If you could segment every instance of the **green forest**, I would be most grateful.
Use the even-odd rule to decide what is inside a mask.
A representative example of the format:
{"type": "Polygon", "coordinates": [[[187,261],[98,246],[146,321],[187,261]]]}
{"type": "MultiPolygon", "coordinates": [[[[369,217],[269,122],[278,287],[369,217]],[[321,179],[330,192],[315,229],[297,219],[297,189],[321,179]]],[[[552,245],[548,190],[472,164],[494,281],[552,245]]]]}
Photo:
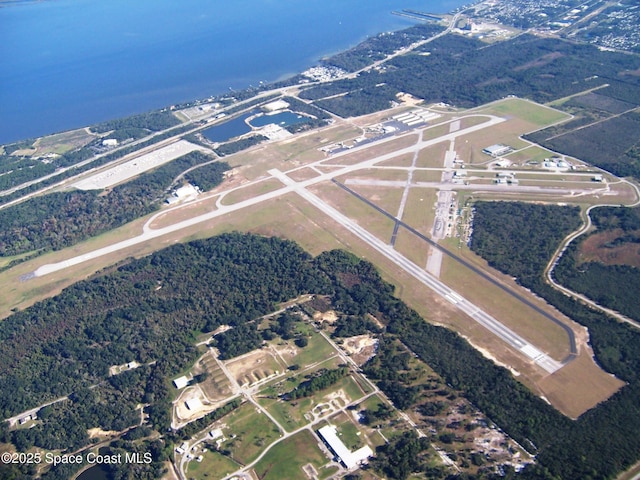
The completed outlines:
{"type": "MultiPolygon", "coordinates": [[[[237,330],[252,329],[253,320],[274,310],[277,303],[308,293],[329,295],[334,308],[359,323],[358,330],[368,323],[356,320],[369,313],[385,323],[387,339],[381,339],[380,355],[363,367],[398,405],[411,406],[433,385],[415,385],[408,355],[394,340],[398,339],[440,376],[537,457],[538,463],[521,473],[522,478],[610,478],[640,457],[640,406],[640,337],[636,331],[566,299],[565,303],[549,298],[560,310],[572,309],[574,318],[588,326],[598,359],[608,370],[629,383],[627,387],[574,422],[565,417],[518,382],[509,371],[490,362],[453,331],[429,324],[393,295],[394,287],[382,280],[373,265],[344,251],[325,252],[314,259],[290,241],[234,233],[200,241],[175,245],[150,256],[114,267],[67,288],[59,295],[9,317],[0,324],[0,409],[5,417],[63,395],[70,398],[43,411],[44,422],[34,429],[1,432],[3,440],[10,440],[27,449],[29,445],[77,447],[87,443],[85,428],[133,428],[140,422],[134,407],[139,402],[148,403],[149,425],[161,432],[168,431],[170,408],[170,377],[194,362],[198,354],[193,345],[197,335],[227,323],[237,330]],[[107,376],[109,366],[135,360],[146,366],[112,377],[107,376]]],[[[545,215],[534,216],[527,206],[517,220],[492,230],[529,230],[528,218],[538,218],[536,229],[550,230],[540,223],[545,215]]],[[[216,345],[227,358],[233,356],[237,343],[216,338],[216,345]]],[[[423,461],[410,462],[405,456],[402,469],[422,468],[423,461]]],[[[406,453],[426,447],[407,438],[406,453]]],[[[502,255],[524,248],[515,235],[511,248],[502,255]]],[[[380,463],[380,470],[391,472],[390,467],[380,463]]],[[[532,262],[534,257],[520,257],[522,262],[532,262]]],[[[383,458],[394,459],[388,450],[383,458]]],[[[475,215],[484,215],[481,205],[475,215]]],[[[569,207],[566,218],[573,218],[569,207]]],[[[548,297],[543,289],[536,293],[548,297]]]]}
{"type": "MultiPolygon", "coordinates": [[[[197,165],[211,161],[210,157],[198,151],[194,151],[125,183],[114,187],[106,194],[102,191],[77,191],[59,192],[33,198],[19,204],[0,210],[0,224],[4,226],[0,234],[0,256],[11,256],[38,250],[56,250],[64,248],[101,233],[118,227],[158,209],[162,202],[168,195],[175,179],[185,170],[197,165]]],[[[230,167],[225,163],[221,163],[214,167],[207,166],[204,172],[193,173],[191,177],[208,175],[205,183],[211,188],[222,181],[222,170],[226,170],[230,167]]]]}
{"type": "MultiPolygon", "coordinates": [[[[552,249],[545,258],[536,259],[521,252],[540,240],[538,233],[549,231],[543,216],[532,214],[532,209],[544,210],[545,205],[533,205],[515,202],[477,202],[475,209],[472,249],[492,263],[504,273],[518,277],[518,281],[561,311],[589,329],[590,339],[598,362],[607,371],[629,384],[604,403],[585,413],[575,423],[562,418],[543,420],[535,412],[529,415],[529,424],[547,434],[548,448],[540,449],[545,443],[532,435],[531,440],[540,450],[538,454],[539,465],[531,470],[537,474],[569,479],[574,478],[612,478],[619,471],[629,467],[640,457],[640,443],[635,432],[640,431],[640,333],[626,324],[620,323],[600,312],[593,310],[552,288],[543,280],[543,270],[551,255],[552,249]],[[527,232],[532,237],[526,244],[521,241],[521,231],[527,232]],[[483,236],[494,240],[478,244],[475,239],[483,236]],[[508,211],[513,220],[505,223],[504,216],[508,211]],[[535,273],[537,267],[538,275],[521,275],[527,271],[535,273]]],[[[571,220],[573,207],[554,207],[565,211],[559,215],[571,220]]],[[[558,221],[551,216],[546,216],[550,224],[558,221]]],[[[528,477],[525,470],[525,478],[540,478],[535,475],[528,477]]],[[[482,405],[478,404],[482,410],[491,415],[482,405]]],[[[529,412],[542,411],[538,409],[529,412]]]]}
{"type": "Polygon", "coordinates": [[[512,39],[489,45],[478,40],[452,35],[446,35],[422,46],[410,54],[399,56],[386,63],[384,70],[362,73],[358,77],[311,87],[301,93],[301,97],[314,101],[317,105],[343,117],[350,117],[387,108],[398,92],[406,92],[423,99],[426,103],[443,102],[464,108],[477,106],[512,94],[543,103],[608,83],[616,87],[610,89],[610,96],[636,105],[640,104],[640,78],[624,73],[637,69],[637,60],[633,56],[601,51],[592,46],[574,44],[550,38],[540,38],[524,34],[512,39]],[[340,94],[346,95],[325,100],[323,98],[340,94]]]}
{"type": "MultiPolygon", "coordinates": [[[[640,321],[640,302],[638,302],[638,289],[640,285],[640,268],[630,265],[606,265],[596,261],[580,262],[580,247],[590,236],[580,237],[580,242],[571,244],[558,263],[553,273],[556,280],[574,291],[585,294],[599,304],[615,310],[636,320],[640,321]]],[[[600,207],[592,210],[590,214],[596,229],[591,235],[614,230],[621,231],[620,235],[613,241],[605,245],[605,249],[625,245],[640,245],[640,208],[612,207],[600,207]]]]}

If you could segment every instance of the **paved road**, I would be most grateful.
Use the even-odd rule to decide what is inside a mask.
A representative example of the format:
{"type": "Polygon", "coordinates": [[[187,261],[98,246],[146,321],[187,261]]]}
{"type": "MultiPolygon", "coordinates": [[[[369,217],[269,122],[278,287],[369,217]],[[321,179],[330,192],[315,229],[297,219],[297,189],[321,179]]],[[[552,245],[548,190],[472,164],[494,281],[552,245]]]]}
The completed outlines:
{"type": "MultiPolygon", "coordinates": [[[[570,243],[591,230],[592,225],[590,215],[590,211],[595,208],[603,206],[616,207],[620,207],[620,204],[603,204],[593,205],[588,208],[585,213],[586,219],[584,225],[574,232],[567,236],[552,258],[549,262],[544,272],[546,281],[554,288],[568,296],[572,297],[623,322],[627,323],[640,330],[640,323],[614,310],[600,305],[586,296],[576,292],[556,282],[553,276],[553,270],[568,247],[570,243]]],[[[621,180],[620,182],[626,183],[634,189],[636,196],[636,201],[626,207],[637,207],[640,203],[640,188],[635,184],[626,180],[621,180]]]]}

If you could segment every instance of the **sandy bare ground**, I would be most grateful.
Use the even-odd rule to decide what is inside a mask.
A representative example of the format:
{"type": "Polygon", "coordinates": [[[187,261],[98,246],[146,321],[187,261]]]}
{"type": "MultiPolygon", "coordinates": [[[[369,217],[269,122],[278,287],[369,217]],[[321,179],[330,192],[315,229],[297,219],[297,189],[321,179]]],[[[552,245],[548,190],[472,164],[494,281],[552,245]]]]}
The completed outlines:
{"type": "Polygon", "coordinates": [[[346,338],[341,347],[349,354],[356,364],[360,366],[367,362],[371,358],[375,355],[378,341],[368,334],[346,338]]]}
{"type": "Polygon", "coordinates": [[[107,188],[122,182],[147,171],[176,159],[195,150],[206,151],[204,148],[184,140],[181,140],[174,143],[158,149],[116,166],[79,181],[72,185],[81,190],[94,190],[107,188]]]}

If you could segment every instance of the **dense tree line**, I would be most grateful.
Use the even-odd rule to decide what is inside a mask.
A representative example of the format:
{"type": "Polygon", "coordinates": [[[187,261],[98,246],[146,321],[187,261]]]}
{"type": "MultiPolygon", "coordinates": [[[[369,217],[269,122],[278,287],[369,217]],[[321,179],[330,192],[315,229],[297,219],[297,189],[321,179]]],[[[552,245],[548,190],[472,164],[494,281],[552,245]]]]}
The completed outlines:
{"type": "MultiPolygon", "coordinates": [[[[58,192],[34,198],[6,209],[0,210],[0,223],[4,227],[0,234],[0,256],[11,256],[35,250],[58,250],[103,232],[111,230],[152,212],[159,208],[175,178],[186,169],[211,160],[210,156],[194,151],[124,184],[114,187],[107,195],[100,191],[80,191],[58,192]]],[[[223,180],[221,175],[209,176],[210,182],[216,179],[223,180]]],[[[221,164],[214,169],[218,171],[228,164],[221,164]]]]}
{"type": "Polygon", "coordinates": [[[223,144],[213,150],[221,157],[233,154],[259,144],[268,139],[266,136],[260,135],[252,135],[247,137],[234,141],[223,144]]]}
{"type": "Polygon", "coordinates": [[[557,281],[576,292],[582,293],[600,305],[613,309],[632,318],[640,321],[640,302],[638,302],[638,289],[640,285],[640,269],[626,265],[606,265],[596,262],[578,263],[578,247],[572,244],[566,251],[554,270],[554,276],[557,281]]]}
{"type": "MultiPolygon", "coordinates": [[[[364,73],[353,79],[346,79],[309,88],[300,94],[304,98],[317,101],[318,105],[340,116],[347,117],[376,111],[388,106],[398,92],[406,92],[423,99],[428,103],[443,102],[462,107],[472,107],[513,94],[543,103],[579,92],[604,83],[603,79],[637,67],[633,56],[600,51],[594,46],[572,44],[554,39],[523,35],[488,46],[480,41],[459,36],[447,35],[428,43],[413,53],[396,57],[386,64],[386,70],[364,73]],[[347,94],[336,98],[318,101],[324,97],[347,94]]],[[[639,79],[626,76],[629,88],[636,89],[640,84],[639,79]]]]}
{"type": "Polygon", "coordinates": [[[324,64],[334,66],[350,72],[356,71],[382,59],[400,49],[418,41],[429,38],[443,30],[444,27],[431,23],[417,25],[397,32],[384,32],[368,39],[362,42],[352,49],[334,55],[323,61],[324,64]]]}
{"type": "MultiPolygon", "coordinates": [[[[581,262],[580,257],[581,245],[590,237],[586,236],[578,243],[572,243],[565,252],[555,268],[553,274],[557,281],[577,292],[583,293],[601,305],[618,311],[636,320],[640,320],[640,304],[637,299],[640,282],[640,269],[630,265],[607,265],[595,261],[581,262]]],[[[627,208],[601,207],[591,211],[592,220],[597,229],[592,235],[611,230],[621,230],[623,233],[603,247],[610,248],[626,244],[640,244],[640,208],[627,208]]]]}
{"type": "Polygon", "coordinates": [[[288,400],[294,400],[306,397],[311,396],[317,392],[323,390],[336,383],[347,375],[349,371],[347,367],[342,367],[335,369],[322,369],[314,373],[312,377],[305,381],[289,392],[284,394],[283,397],[288,400]]]}
{"type": "Polygon", "coordinates": [[[429,456],[427,452],[430,446],[429,442],[425,437],[419,438],[416,432],[412,430],[392,439],[389,443],[381,446],[376,449],[376,455],[371,462],[372,467],[382,472],[388,477],[393,479],[404,480],[414,473],[421,474],[427,473],[428,478],[441,478],[442,472],[439,468],[434,467],[430,467],[429,456]],[[429,471],[433,468],[435,471],[429,471]]]}
{"type": "Polygon", "coordinates": [[[371,332],[376,333],[381,333],[381,329],[370,319],[364,316],[347,315],[343,315],[333,324],[334,330],[332,334],[333,337],[349,337],[366,334],[371,332]]]}
{"type": "Polygon", "coordinates": [[[97,133],[105,133],[110,131],[135,128],[138,129],[145,129],[149,131],[158,131],[173,127],[181,123],[171,112],[167,111],[161,112],[153,112],[136,115],[129,117],[107,121],[98,124],[91,127],[92,130],[97,133]]]}
{"type": "Polygon", "coordinates": [[[472,250],[487,260],[491,266],[501,271],[507,271],[523,285],[528,286],[531,281],[539,276],[563,238],[581,225],[580,212],[579,207],[566,207],[554,205],[544,205],[510,202],[477,202],[474,206],[474,228],[471,244],[472,250]]]}
{"type": "Polygon", "coordinates": [[[229,170],[231,168],[227,162],[217,161],[194,169],[185,174],[185,179],[190,183],[199,187],[203,191],[208,191],[221,184],[224,178],[224,172],[229,170]]]}
{"type": "Polygon", "coordinates": [[[0,155],[0,191],[6,190],[11,188],[52,173],[56,170],[56,166],[52,163],[45,163],[40,160],[32,159],[28,157],[17,157],[5,155],[0,155]]]}
{"type": "Polygon", "coordinates": [[[220,359],[229,359],[249,352],[258,348],[262,345],[263,341],[261,334],[257,331],[257,327],[255,323],[241,323],[233,328],[218,334],[215,338],[215,345],[220,352],[220,359]]]}
{"type": "MultiPolygon", "coordinates": [[[[551,136],[548,131],[543,130],[530,135],[527,138],[555,151],[579,158],[622,177],[632,176],[640,179],[640,151],[637,145],[640,128],[640,114],[634,111],[607,119],[590,126],[558,136],[551,136]],[[610,140],[615,137],[615,141],[610,140]]],[[[640,87],[637,93],[640,97],[640,87]]],[[[636,101],[640,103],[640,98],[636,101]]]]}

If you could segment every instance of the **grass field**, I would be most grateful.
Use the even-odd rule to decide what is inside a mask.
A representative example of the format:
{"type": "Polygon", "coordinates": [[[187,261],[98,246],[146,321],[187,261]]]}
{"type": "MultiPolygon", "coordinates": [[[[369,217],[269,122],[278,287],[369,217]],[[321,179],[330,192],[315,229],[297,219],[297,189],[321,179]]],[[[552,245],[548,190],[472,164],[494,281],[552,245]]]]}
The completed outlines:
{"type": "Polygon", "coordinates": [[[385,242],[389,242],[394,228],[395,222],[389,218],[383,215],[367,204],[333,184],[319,184],[309,189],[339,211],[348,217],[355,220],[358,224],[373,234],[381,240],[385,242]]]}
{"type": "Polygon", "coordinates": [[[413,172],[412,182],[439,182],[442,177],[442,171],[436,170],[418,170],[413,172]]]}
{"type": "Polygon", "coordinates": [[[42,155],[49,153],[63,154],[69,151],[83,146],[89,143],[96,138],[96,135],[88,133],[86,129],[79,129],[43,137],[35,141],[33,145],[37,149],[36,151],[38,155],[42,155]]]}
{"type": "Polygon", "coordinates": [[[408,167],[412,165],[413,154],[409,153],[410,154],[404,154],[394,158],[378,163],[379,166],[391,166],[408,167]]]}
{"type": "MultiPolygon", "coordinates": [[[[488,107],[478,109],[479,112],[492,114],[497,116],[516,117],[523,119],[538,129],[560,121],[569,119],[570,115],[555,109],[520,98],[510,98],[490,104],[488,107]]],[[[528,129],[522,133],[528,133],[528,129]]]]}
{"type": "Polygon", "coordinates": [[[416,167],[429,168],[442,168],[444,164],[445,154],[449,147],[449,142],[442,142],[435,145],[420,150],[416,164],[416,167]]]}
{"type": "Polygon", "coordinates": [[[403,214],[402,220],[409,225],[424,234],[430,237],[432,228],[435,220],[435,206],[437,199],[437,189],[425,188],[412,188],[409,192],[405,208],[403,214]]]}
{"type": "Polygon", "coordinates": [[[305,430],[279,443],[269,450],[266,456],[255,466],[254,470],[258,478],[262,480],[294,480],[298,479],[307,480],[307,476],[302,469],[304,465],[311,464],[319,472],[319,478],[325,478],[336,471],[329,471],[321,468],[330,461],[318,447],[318,441],[311,432],[305,430]]]}
{"type": "Polygon", "coordinates": [[[336,351],[333,348],[321,335],[313,331],[308,338],[308,345],[302,349],[298,348],[296,356],[292,359],[292,363],[298,364],[302,368],[309,365],[313,365],[317,363],[322,362],[337,355],[336,351]]]}
{"type": "Polygon", "coordinates": [[[273,178],[269,178],[262,181],[234,190],[223,197],[221,201],[222,205],[232,205],[251,198],[283,188],[283,184],[278,180],[273,178]]]}
{"type": "Polygon", "coordinates": [[[223,431],[225,436],[228,440],[223,444],[223,448],[230,450],[232,453],[231,457],[237,462],[246,465],[255,460],[262,450],[281,436],[280,432],[276,425],[265,415],[258,410],[253,404],[247,402],[225,418],[226,427],[223,431]]]}
{"type": "Polygon", "coordinates": [[[227,456],[223,455],[216,451],[209,450],[206,452],[202,453],[203,459],[201,463],[194,460],[190,461],[188,465],[187,472],[190,478],[197,480],[203,480],[208,479],[215,480],[223,478],[241,468],[241,465],[235,462],[227,456]]]}
{"type": "Polygon", "coordinates": [[[404,188],[400,187],[366,186],[360,185],[349,185],[350,189],[355,191],[375,204],[384,210],[394,215],[397,214],[404,188]]]}
{"type": "Polygon", "coordinates": [[[365,443],[362,438],[362,434],[352,419],[346,413],[340,413],[330,419],[330,423],[337,427],[338,435],[344,444],[349,450],[353,451],[365,445],[365,443]]]}

